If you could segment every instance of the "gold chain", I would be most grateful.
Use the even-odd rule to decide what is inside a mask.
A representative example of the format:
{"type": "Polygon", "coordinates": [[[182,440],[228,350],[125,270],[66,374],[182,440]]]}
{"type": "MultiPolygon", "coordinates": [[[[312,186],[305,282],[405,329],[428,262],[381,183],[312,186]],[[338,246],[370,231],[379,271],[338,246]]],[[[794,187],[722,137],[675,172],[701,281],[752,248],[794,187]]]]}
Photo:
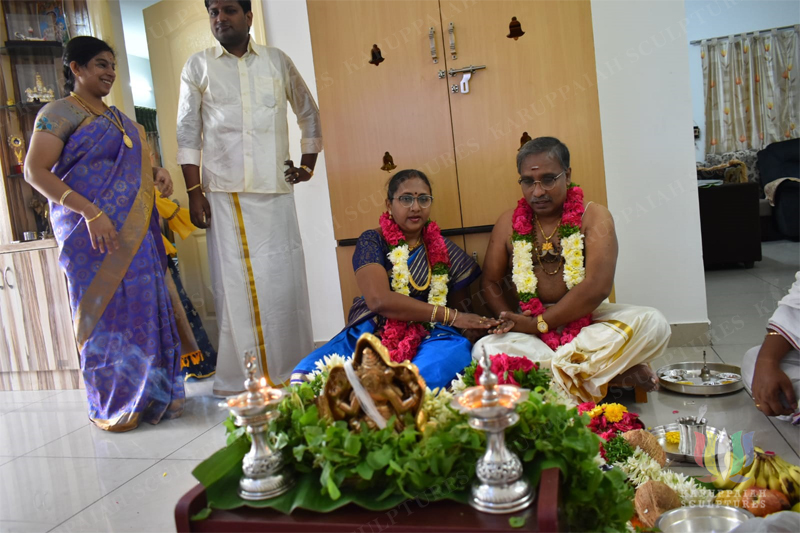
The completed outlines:
{"type": "MultiPolygon", "coordinates": [[[[422,286],[417,285],[412,276],[409,271],[409,281],[413,288],[420,292],[427,290],[430,285],[432,278],[432,271],[429,259],[426,258],[427,266],[427,278],[425,282],[422,286]]],[[[426,254],[427,256],[427,249],[426,254]]]]}
{"type": "Polygon", "coordinates": [[[552,272],[548,272],[545,268],[541,259],[539,255],[534,248],[534,253],[536,256],[540,266],[545,274],[550,275],[554,275],[558,273],[562,265],[563,261],[563,256],[559,255],[559,261],[556,270],[552,272]]]}
{"type": "Polygon", "coordinates": [[[545,238],[546,242],[549,242],[552,238],[558,229],[560,225],[561,224],[557,224],[554,229],[550,236],[546,236],[546,235],[538,219],[538,215],[534,215],[538,226],[544,238],[545,238]]]}
{"type": "Polygon", "coordinates": [[[107,117],[104,113],[98,113],[81,97],[73,91],[69,93],[86,111],[93,115],[104,117],[108,119],[122,134],[124,144],[129,148],[133,148],[133,142],[127,134],[121,119],[112,109],[106,106],[112,118],[107,117]]]}

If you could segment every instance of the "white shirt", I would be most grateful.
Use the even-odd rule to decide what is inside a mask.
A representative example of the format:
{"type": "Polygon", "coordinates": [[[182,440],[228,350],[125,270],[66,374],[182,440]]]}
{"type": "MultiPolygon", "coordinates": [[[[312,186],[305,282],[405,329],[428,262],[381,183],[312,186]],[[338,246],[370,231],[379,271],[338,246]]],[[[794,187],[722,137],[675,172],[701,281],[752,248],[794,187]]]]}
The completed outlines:
{"type": "Polygon", "coordinates": [[[204,191],[272,193],[290,193],[293,187],[284,180],[285,160],[290,159],[287,116],[287,102],[291,104],[302,132],[301,147],[303,153],[319,153],[322,149],[322,138],[318,107],[299,73],[289,57],[279,49],[255,44],[251,37],[246,54],[239,58],[229,53],[219,44],[191,56],[182,70],[177,121],[178,163],[200,165],[202,152],[202,178],[204,191]]]}

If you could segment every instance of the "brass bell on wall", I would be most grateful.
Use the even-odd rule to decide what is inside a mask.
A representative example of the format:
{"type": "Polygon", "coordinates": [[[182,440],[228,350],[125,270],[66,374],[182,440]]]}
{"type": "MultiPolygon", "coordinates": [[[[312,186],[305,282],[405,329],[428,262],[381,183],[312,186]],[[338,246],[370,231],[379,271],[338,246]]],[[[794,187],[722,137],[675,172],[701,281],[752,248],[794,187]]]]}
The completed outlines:
{"type": "Polygon", "coordinates": [[[383,157],[383,165],[380,169],[389,172],[397,168],[390,153],[386,151],[383,157]]]}
{"type": "Polygon", "coordinates": [[[374,44],[371,50],[371,59],[369,63],[377,66],[385,60],[382,56],[381,51],[377,44],[374,44]]]}
{"type": "Polygon", "coordinates": [[[529,141],[533,139],[530,136],[526,130],[522,135],[520,139],[520,149],[519,147],[518,151],[529,141]]]}
{"type": "Polygon", "coordinates": [[[516,17],[512,17],[512,19],[509,25],[509,33],[507,36],[508,38],[512,38],[517,41],[519,37],[523,36],[525,32],[521,28],[521,24],[516,17]]]}

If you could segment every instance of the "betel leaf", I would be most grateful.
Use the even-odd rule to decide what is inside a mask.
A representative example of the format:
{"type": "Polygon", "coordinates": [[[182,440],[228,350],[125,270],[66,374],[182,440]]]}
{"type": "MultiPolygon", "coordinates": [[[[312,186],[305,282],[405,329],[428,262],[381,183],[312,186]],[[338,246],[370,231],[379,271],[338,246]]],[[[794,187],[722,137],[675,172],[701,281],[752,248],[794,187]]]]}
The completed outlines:
{"type": "Polygon", "coordinates": [[[365,462],[360,462],[356,467],[356,472],[365,480],[371,480],[373,476],[374,472],[373,468],[372,468],[365,462]]]}
{"type": "Polygon", "coordinates": [[[520,516],[521,517],[510,517],[508,521],[509,522],[509,526],[513,528],[520,528],[524,527],[526,521],[525,518],[520,516]]]}
{"type": "Polygon", "coordinates": [[[241,465],[242,460],[250,447],[249,441],[245,438],[241,437],[224,448],[217,451],[208,459],[196,467],[192,472],[193,476],[205,487],[207,488],[224,476],[233,468],[241,465]]]}

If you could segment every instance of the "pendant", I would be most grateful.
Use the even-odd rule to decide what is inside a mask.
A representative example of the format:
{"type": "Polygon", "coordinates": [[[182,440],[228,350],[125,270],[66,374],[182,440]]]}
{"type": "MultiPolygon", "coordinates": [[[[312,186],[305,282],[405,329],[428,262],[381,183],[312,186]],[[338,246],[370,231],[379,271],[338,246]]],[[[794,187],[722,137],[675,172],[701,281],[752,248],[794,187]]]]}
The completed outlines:
{"type": "Polygon", "coordinates": [[[133,142],[130,137],[126,134],[123,134],[123,141],[125,145],[129,148],[132,148],[133,146],[133,142]]]}
{"type": "Polygon", "coordinates": [[[553,250],[553,245],[550,241],[543,243],[542,247],[541,248],[542,251],[551,250],[553,250]]]}

